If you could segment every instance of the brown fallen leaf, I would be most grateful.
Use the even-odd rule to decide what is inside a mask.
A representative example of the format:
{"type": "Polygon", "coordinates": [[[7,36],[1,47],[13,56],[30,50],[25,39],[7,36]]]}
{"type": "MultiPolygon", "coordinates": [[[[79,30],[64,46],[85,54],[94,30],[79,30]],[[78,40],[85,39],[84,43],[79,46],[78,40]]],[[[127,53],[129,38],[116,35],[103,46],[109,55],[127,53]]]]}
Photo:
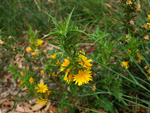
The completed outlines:
{"type": "Polygon", "coordinates": [[[50,106],[49,109],[49,113],[58,113],[58,112],[57,108],[56,108],[52,106],[50,106]]]}
{"type": "Polygon", "coordinates": [[[7,75],[5,75],[3,76],[3,80],[4,82],[8,82],[8,79],[11,77],[12,73],[11,73],[7,75]]]}
{"type": "Polygon", "coordinates": [[[0,97],[3,98],[7,97],[10,93],[10,89],[6,91],[2,93],[1,93],[0,97]]]}
{"type": "Polygon", "coordinates": [[[11,110],[7,107],[6,107],[0,111],[3,113],[7,113],[7,111],[11,110]]]}
{"type": "Polygon", "coordinates": [[[17,105],[16,109],[14,110],[22,113],[32,113],[34,112],[27,107],[23,106],[21,106],[17,105]]]}
{"type": "Polygon", "coordinates": [[[33,111],[37,111],[41,109],[41,108],[45,106],[45,104],[35,104],[32,108],[33,111]]]}
{"type": "Polygon", "coordinates": [[[0,105],[4,103],[7,99],[8,98],[5,98],[0,100],[0,105]]]}
{"type": "Polygon", "coordinates": [[[47,105],[44,110],[46,112],[47,112],[51,104],[51,103],[52,102],[48,101],[47,105]]]}

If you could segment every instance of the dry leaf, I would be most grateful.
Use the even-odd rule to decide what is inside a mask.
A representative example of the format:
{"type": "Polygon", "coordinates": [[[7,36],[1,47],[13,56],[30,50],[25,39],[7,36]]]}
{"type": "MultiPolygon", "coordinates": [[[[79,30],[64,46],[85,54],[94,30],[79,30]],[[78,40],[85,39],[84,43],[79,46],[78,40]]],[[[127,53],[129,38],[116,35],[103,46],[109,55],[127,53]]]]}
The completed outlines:
{"type": "Polygon", "coordinates": [[[46,112],[47,112],[51,104],[51,103],[52,102],[48,101],[47,105],[44,110],[46,112]]]}
{"type": "Polygon", "coordinates": [[[134,25],[134,22],[131,18],[130,23],[132,25],[134,25]]]}
{"type": "Polygon", "coordinates": [[[141,11],[139,12],[143,11],[141,9],[141,5],[140,4],[136,4],[135,7],[137,10],[137,11],[141,11]]]}
{"type": "Polygon", "coordinates": [[[3,98],[7,97],[10,93],[10,89],[6,91],[2,93],[1,93],[0,97],[3,98]]]}
{"type": "Polygon", "coordinates": [[[7,75],[4,75],[3,80],[4,82],[8,82],[8,79],[11,77],[12,73],[11,73],[7,75]]]}
{"type": "Polygon", "coordinates": [[[145,36],[144,37],[145,40],[149,40],[149,36],[147,35],[145,36]]]}
{"type": "Polygon", "coordinates": [[[58,113],[58,111],[55,107],[51,106],[49,108],[49,113],[58,113]]]}
{"type": "Polygon", "coordinates": [[[27,107],[23,106],[21,106],[17,105],[16,109],[14,110],[22,113],[32,113],[34,112],[27,107]]]}
{"type": "Polygon", "coordinates": [[[8,99],[6,98],[0,100],[0,104],[2,104],[8,99]]]}
{"type": "Polygon", "coordinates": [[[32,108],[33,111],[37,111],[41,109],[41,108],[45,106],[45,104],[35,104],[32,108]]]}

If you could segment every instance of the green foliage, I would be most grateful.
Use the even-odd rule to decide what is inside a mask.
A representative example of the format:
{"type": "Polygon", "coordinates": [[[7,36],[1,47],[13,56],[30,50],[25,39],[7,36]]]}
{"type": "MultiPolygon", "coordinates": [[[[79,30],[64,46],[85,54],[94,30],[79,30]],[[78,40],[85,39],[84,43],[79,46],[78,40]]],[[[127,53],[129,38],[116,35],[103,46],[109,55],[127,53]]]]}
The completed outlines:
{"type": "Polygon", "coordinates": [[[11,1],[3,1],[0,5],[0,10],[2,11],[0,19],[0,29],[2,30],[0,40],[0,61],[2,73],[2,76],[4,72],[8,73],[12,72],[12,75],[17,83],[20,84],[19,90],[24,87],[28,87],[28,95],[24,98],[32,98],[33,94],[37,99],[46,99],[46,103],[49,100],[58,104],[58,111],[61,112],[66,108],[70,113],[86,111],[88,112],[100,112],[96,109],[102,109],[107,112],[114,113],[116,109],[120,112],[127,112],[138,111],[139,107],[149,112],[150,82],[150,43],[149,35],[150,28],[148,23],[150,22],[150,17],[148,17],[148,6],[150,4],[140,0],[120,0],[120,2],[105,0],[70,0],[72,1],[64,0],[47,1],[39,0],[19,0],[11,1]],[[45,92],[38,92],[38,88],[43,82],[45,86],[45,92]],[[80,74],[82,75],[75,79],[75,77],[80,74]],[[88,47],[84,47],[84,45],[89,44],[88,47]],[[82,79],[82,76],[88,77],[82,79]],[[78,82],[82,82],[80,86],[78,82]],[[19,61],[16,64],[15,60],[19,61]],[[93,51],[90,54],[89,51],[93,51]]]}

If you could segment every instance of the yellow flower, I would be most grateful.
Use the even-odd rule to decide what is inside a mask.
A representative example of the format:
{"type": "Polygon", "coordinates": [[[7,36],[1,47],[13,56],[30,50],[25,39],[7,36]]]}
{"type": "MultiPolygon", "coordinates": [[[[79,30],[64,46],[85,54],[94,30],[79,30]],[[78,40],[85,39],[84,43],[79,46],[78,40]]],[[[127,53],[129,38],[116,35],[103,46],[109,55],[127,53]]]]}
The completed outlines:
{"type": "Polygon", "coordinates": [[[48,50],[43,50],[43,54],[44,52],[46,55],[47,51],[48,50]]]}
{"type": "Polygon", "coordinates": [[[30,76],[29,82],[32,84],[34,81],[35,80],[31,77],[30,76]]]}
{"type": "Polygon", "coordinates": [[[65,70],[65,69],[70,63],[71,62],[67,59],[64,59],[64,61],[62,65],[61,64],[60,72],[65,70]]]}
{"type": "Polygon", "coordinates": [[[33,44],[35,43],[31,41],[32,46],[33,44]]]}
{"type": "Polygon", "coordinates": [[[25,74],[22,72],[19,73],[23,76],[25,74]]]}
{"type": "Polygon", "coordinates": [[[52,55],[51,54],[50,58],[55,59],[56,58],[56,54],[52,55]]]}
{"type": "Polygon", "coordinates": [[[137,32],[137,30],[134,30],[133,33],[136,34],[137,32]]]}
{"type": "Polygon", "coordinates": [[[59,66],[60,64],[59,59],[56,64],[57,65],[59,66]]]}
{"type": "Polygon", "coordinates": [[[45,75],[44,70],[41,70],[40,73],[44,76],[45,75]]]}
{"type": "Polygon", "coordinates": [[[147,72],[147,74],[150,74],[150,69],[148,69],[147,72]]]}
{"type": "Polygon", "coordinates": [[[36,103],[38,103],[42,104],[42,105],[47,103],[47,99],[42,98],[38,99],[38,97],[36,103]]]}
{"type": "Polygon", "coordinates": [[[41,46],[42,45],[44,41],[39,39],[37,41],[37,46],[41,46]]]}
{"type": "Polygon", "coordinates": [[[150,26],[150,23],[148,23],[146,24],[150,26]]]}
{"type": "Polygon", "coordinates": [[[34,56],[36,55],[36,52],[32,52],[31,55],[34,56]]]}
{"type": "Polygon", "coordinates": [[[131,0],[127,0],[126,3],[126,4],[131,5],[132,3],[132,1],[131,0]]]}
{"type": "Polygon", "coordinates": [[[56,75],[53,71],[52,76],[52,77],[56,77],[56,75]]]}
{"type": "Polygon", "coordinates": [[[21,81],[20,79],[20,85],[24,84],[23,83],[22,79],[21,81]]]}
{"type": "Polygon", "coordinates": [[[131,53],[131,50],[128,49],[128,51],[127,49],[128,53],[132,54],[131,53]]]}
{"type": "Polygon", "coordinates": [[[92,64],[89,62],[92,62],[92,59],[87,60],[87,57],[83,55],[82,56],[80,53],[79,58],[81,58],[81,60],[78,60],[80,65],[88,69],[91,69],[92,64]]]}
{"type": "Polygon", "coordinates": [[[88,81],[92,81],[91,71],[87,70],[80,70],[79,69],[78,74],[74,75],[73,80],[74,82],[75,80],[75,84],[78,84],[80,86],[84,84],[86,84],[90,82],[88,81]]]}
{"type": "Polygon", "coordinates": [[[49,95],[51,92],[49,89],[46,93],[46,95],[49,95]]]}
{"type": "Polygon", "coordinates": [[[146,79],[149,80],[150,80],[150,76],[146,79]]]}
{"type": "Polygon", "coordinates": [[[139,64],[143,58],[139,55],[137,55],[138,60],[139,64]]]}
{"type": "Polygon", "coordinates": [[[70,71],[69,67],[66,71],[63,81],[64,80],[69,84],[72,80],[73,82],[73,74],[69,74],[69,77],[68,74],[70,71]]]}
{"type": "Polygon", "coordinates": [[[28,53],[32,51],[31,47],[27,47],[26,50],[28,53]]]}
{"type": "Polygon", "coordinates": [[[150,23],[148,23],[147,24],[150,28],[150,23]]]}
{"type": "Polygon", "coordinates": [[[38,87],[36,87],[38,93],[46,93],[47,89],[48,91],[47,83],[45,86],[44,83],[40,84],[38,84],[38,87]]]}
{"type": "Polygon", "coordinates": [[[148,15],[148,20],[150,20],[150,15],[148,15]]]}
{"type": "Polygon", "coordinates": [[[121,64],[123,68],[123,66],[125,66],[127,70],[129,66],[128,62],[124,61],[123,60],[121,64]]]}

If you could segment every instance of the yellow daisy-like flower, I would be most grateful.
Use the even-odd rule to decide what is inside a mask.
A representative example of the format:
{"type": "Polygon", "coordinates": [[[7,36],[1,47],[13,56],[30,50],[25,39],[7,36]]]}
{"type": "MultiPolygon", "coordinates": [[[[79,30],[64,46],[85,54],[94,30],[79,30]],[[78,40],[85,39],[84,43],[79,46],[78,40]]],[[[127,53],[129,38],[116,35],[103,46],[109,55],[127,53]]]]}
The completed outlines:
{"type": "Polygon", "coordinates": [[[24,84],[23,83],[22,79],[21,81],[20,79],[20,85],[24,84]]]}
{"type": "Polygon", "coordinates": [[[126,4],[131,5],[132,3],[132,1],[131,0],[127,0],[126,3],[126,4]]]}
{"type": "Polygon", "coordinates": [[[34,81],[35,80],[31,77],[30,76],[29,82],[32,84],[34,81]]]}
{"type": "Polygon", "coordinates": [[[51,54],[50,58],[55,59],[56,58],[56,54],[52,55],[51,54]]]}
{"type": "Polygon", "coordinates": [[[32,46],[33,44],[35,43],[31,41],[32,46]]]}
{"type": "Polygon", "coordinates": [[[61,66],[60,65],[59,59],[56,64],[57,66],[61,66]]]}
{"type": "Polygon", "coordinates": [[[148,15],[148,20],[150,20],[150,15],[148,15]]]}
{"type": "Polygon", "coordinates": [[[25,74],[22,72],[19,73],[23,76],[25,74]]]}
{"type": "Polygon", "coordinates": [[[133,33],[136,34],[137,32],[137,30],[134,30],[133,33]]]}
{"type": "Polygon", "coordinates": [[[46,93],[46,95],[49,95],[51,92],[49,89],[46,93]]]}
{"type": "Polygon", "coordinates": [[[128,53],[132,54],[131,53],[131,50],[128,49],[128,51],[127,49],[128,53]]]}
{"type": "Polygon", "coordinates": [[[45,75],[44,70],[41,70],[40,73],[44,76],[45,75]]]}
{"type": "Polygon", "coordinates": [[[147,74],[150,74],[150,69],[148,69],[147,72],[147,74]]]}
{"type": "Polygon", "coordinates": [[[56,77],[57,76],[53,71],[52,76],[52,77],[56,77]]]}
{"type": "Polygon", "coordinates": [[[71,62],[67,59],[64,59],[64,61],[62,65],[61,64],[60,72],[65,70],[65,69],[70,63],[71,62]]]}
{"type": "Polygon", "coordinates": [[[32,51],[31,47],[27,47],[26,50],[28,53],[32,51]]]}
{"type": "Polygon", "coordinates": [[[38,97],[36,103],[38,103],[42,104],[42,105],[47,103],[47,99],[42,98],[38,99],[38,97]]]}
{"type": "Polygon", "coordinates": [[[124,61],[123,60],[121,64],[123,68],[123,66],[125,66],[127,70],[129,67],[129,66],[128,62],[124,61]]]}
{"type": "Polygon", "coordinates": [[[31,55],[34,56],[36,55],[36,52],[32,52],[31,55]]]}
{"type": "Polygon", "coordinates": [[[137,55],[138,60],[139,64],[143,58],[139,55],[137,55]]]}
{"type": "Polygon", "coordinates": [[[40,84],[38,84],[38,87],[36,87],[38,93],[46,93],[47,89],[48,91],[47,83],[45,86],[44,83],[40,84]]]}
{"type": "Polygon", "coordinates": [[[39,39],[37,41],[37,46],[41,46],[42,45],[44,41],[39,39]]]}
{"type": "Polygon", "coordinates": [[[78,84],[80,86],[84,84],[86,84],[90,82],[88,81],[92,81],[91,71],[87,70],[80,70],[79,69],[78,74],[74,75],[73,80],[74,82],[75,80],[75,84],[78,84]]]}
{"type": "Polygon", "coordinates": [[[47,52],[47,50],[43,50],[43,53],[46,54],[47,52]]]}
{"type": "Polygon", "coordinates": [[[92,62],[92,59],[87,59],[87,57],[83,55],[81,55],[80,53],[79,58],[81,58],[81,60],[78,60],[80,65],[90,70],[92,65],[90,62],[92,62]]]}
{"type": "Polygon", "coordinates": [[[72,80],[73,82],[73,74],[69,74],[69,77],[68,74],[70,71],[69,67],[66,71],[63,81],[64,80],[69,84],[72,80]]]}
{"type": "Polygon", "coordinates": [[[150,29],[150,23],[147,23],[147,24],[149,27],[150,29]]]}

